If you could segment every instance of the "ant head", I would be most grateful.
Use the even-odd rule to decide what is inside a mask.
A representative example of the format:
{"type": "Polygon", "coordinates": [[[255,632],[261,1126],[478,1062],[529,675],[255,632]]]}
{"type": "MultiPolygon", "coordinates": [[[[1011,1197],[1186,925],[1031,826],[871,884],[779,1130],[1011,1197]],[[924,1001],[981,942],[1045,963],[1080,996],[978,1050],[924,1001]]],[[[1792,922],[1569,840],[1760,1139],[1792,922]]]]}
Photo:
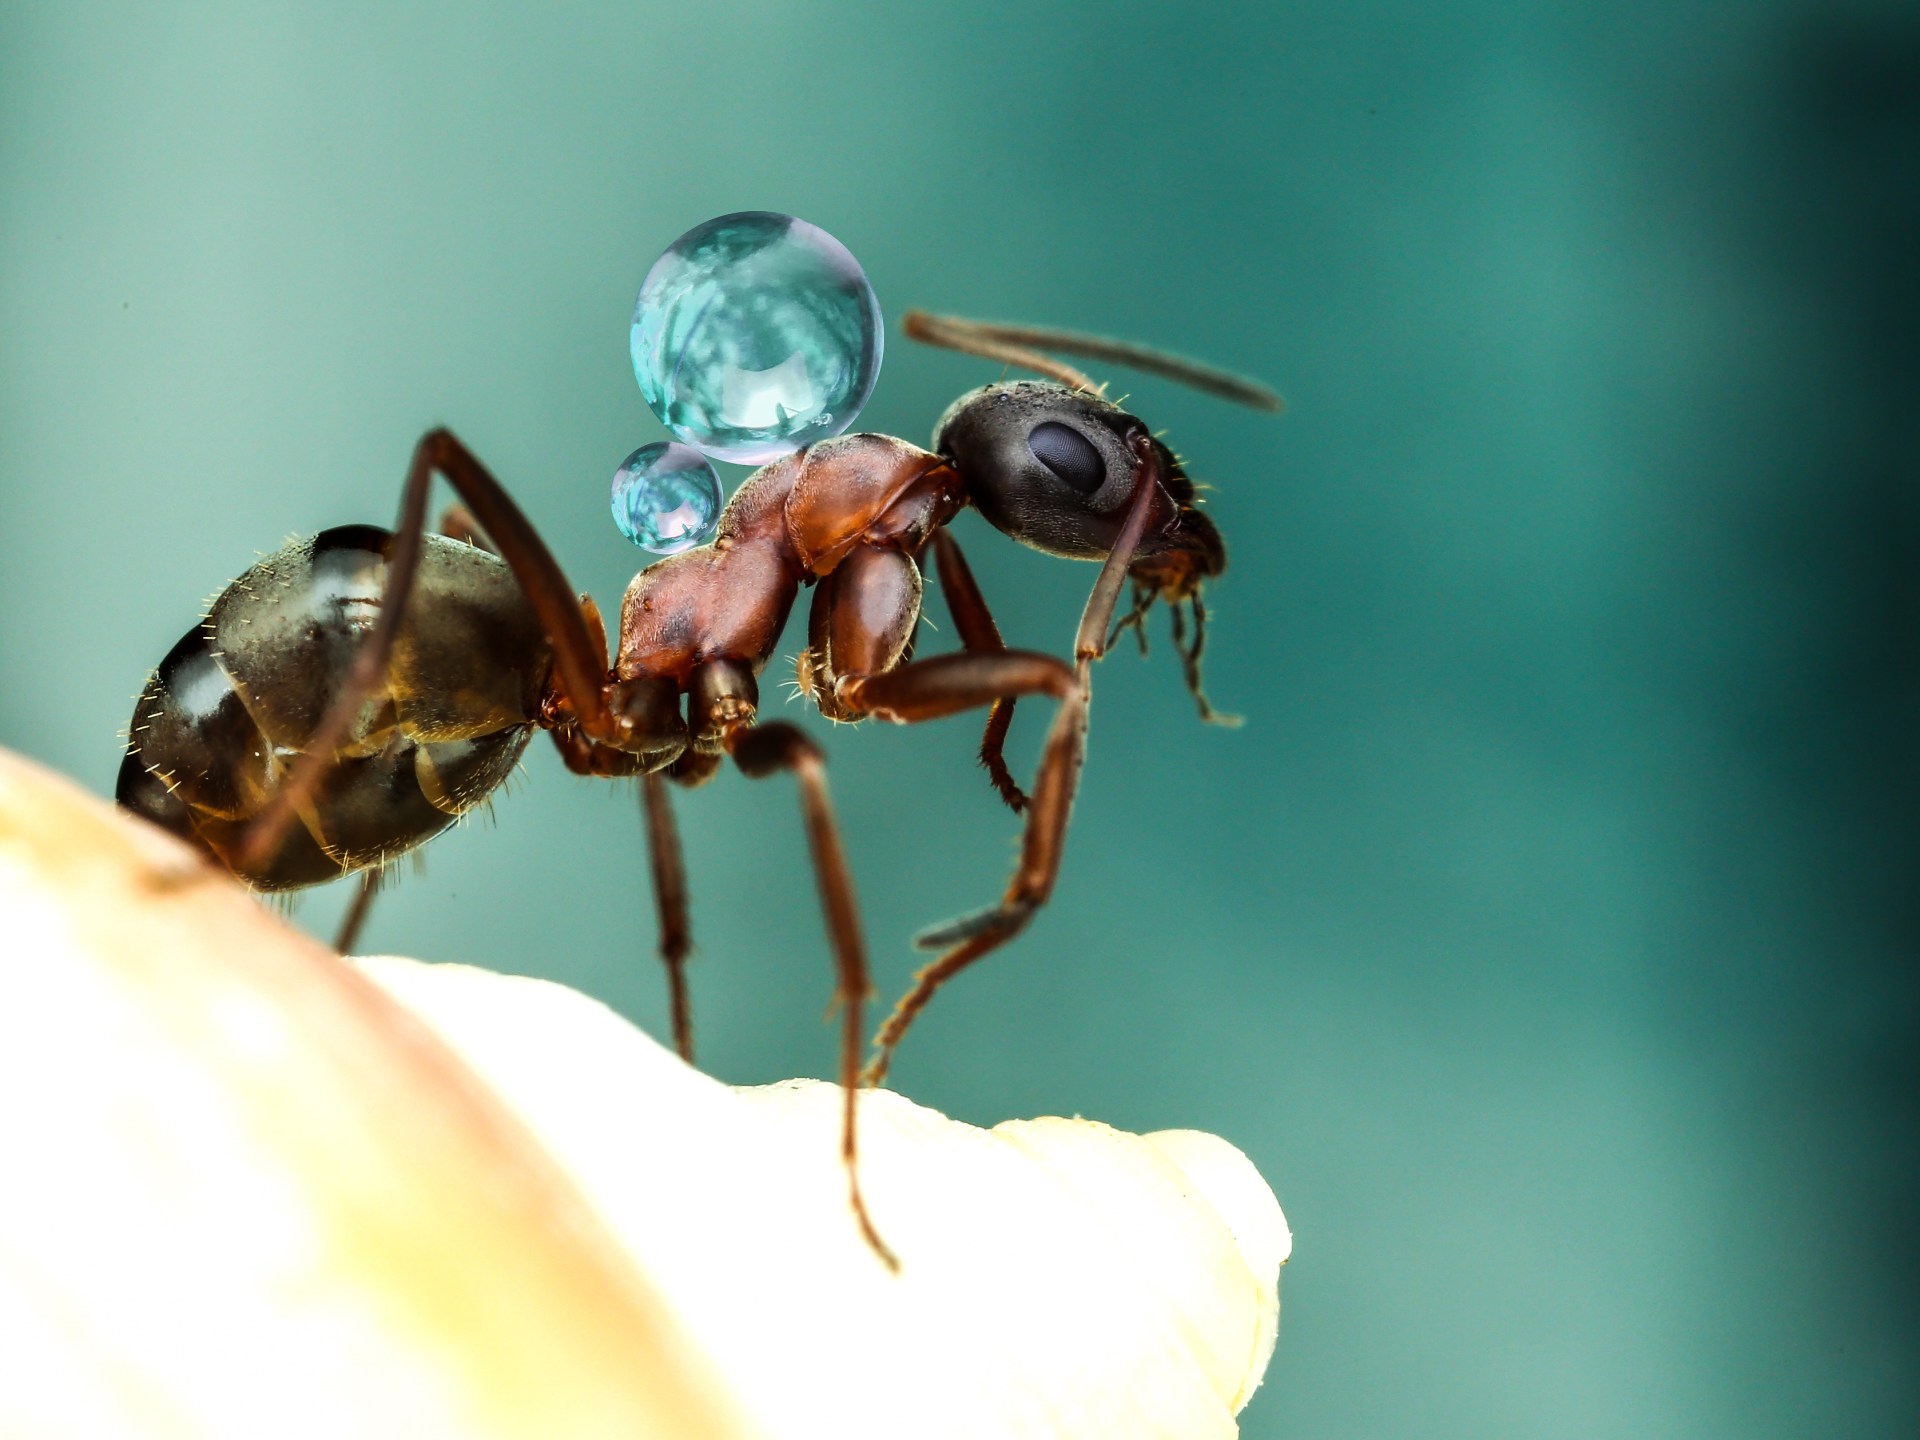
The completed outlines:
{"type": "Polygon", "coordinates": [[[982,516],[1005,534],[1039,551],[1070,558],[1102,560],[1113,546],[1140,484],[1156,484],[1160,494],[1132,569],[1136,580],[1152,578],[1156,591],[1194,585],[1225,568],[1224,547],[1216,529],[1194,505],[1194,489],[1169,451],[1151,436],[1142,422],[1098,395],[1047,381],[1017,381],[986,386],[957,399],[938,423],[933,447],[957,469],[982,516]]]}

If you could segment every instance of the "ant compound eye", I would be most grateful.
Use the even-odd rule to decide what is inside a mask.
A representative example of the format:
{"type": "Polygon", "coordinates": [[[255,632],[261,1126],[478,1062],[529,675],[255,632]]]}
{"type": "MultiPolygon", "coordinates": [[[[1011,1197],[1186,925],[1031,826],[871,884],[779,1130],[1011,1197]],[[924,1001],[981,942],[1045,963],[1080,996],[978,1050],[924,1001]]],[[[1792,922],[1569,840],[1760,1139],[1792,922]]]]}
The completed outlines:
{"type": "Polygon", "coordinates": [[[957,399],[937,427],[934,448],[960,472],[970,500],[985,520],[1019,542],[1051,554],[1084,559],[1103,559],[1118,533],[1139,477],[1139,463],[1129,438],[1146,432],[1140,422],[1103,398],[1050,382],[1014,381],[988,386],[957,399]]]}
{"type": "Polygon", "coordinates": [[[1107,476],[1107,464],[1097,449],[1076,430],[1056,421],[1046,421],[1035,427],[1028,437],[1028,447],[1036,459],[1069,487],[1083,495],[1091,495],[1098,491],[1107,476]]]}

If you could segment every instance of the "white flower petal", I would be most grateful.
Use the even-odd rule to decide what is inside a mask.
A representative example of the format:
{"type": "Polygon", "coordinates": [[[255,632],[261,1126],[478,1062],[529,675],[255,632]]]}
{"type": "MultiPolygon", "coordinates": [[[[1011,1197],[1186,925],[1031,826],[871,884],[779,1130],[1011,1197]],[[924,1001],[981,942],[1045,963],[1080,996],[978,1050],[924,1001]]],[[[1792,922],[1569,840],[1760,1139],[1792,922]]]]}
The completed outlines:
{"type": "Polygon", "coordinates": [[[863,1436],[922,1436],[1227,1436],[1267,1364],[1277,1323],[1277,1276],[1290,1244],[1279,1207],[1248,1161],[1224,1141],[1183,1131],[1142,1138],[1083,1120],[1020,1120],[983,1132],[883,1091],[861,1096],[862,1173],[871,1212],[904,1267],[892,1275],[862,1243],[851,1214],[837,1148],[841,1090],[812,1080],[735,1091],[694,1070],[599,1002],[551,982],[385,957],[357,962],[432,1026],[537,1132],[771,1432],[863,1436]]]}
{"type": "Polygon", "coordinates": [[[1291,1243],[1274,1197],[1237,1150],[1191,1131],[1136,1137],[1089,1122],[1046,1119],[977,1130],[884,1092],[862,1096],[863,1171],[871,1210],[905,1266],[890,1274],[859,1239],[838,1158],[839,1089],[812,1081],[736,1091],[698,1073],[594,1000],[546,982],[391,959],[343,965],[161,837],[0,751],[0,1367],[0,1436],[1226,1436],[1264,1369],[1277,1324],[1277,1274],[1291,1243]]]}

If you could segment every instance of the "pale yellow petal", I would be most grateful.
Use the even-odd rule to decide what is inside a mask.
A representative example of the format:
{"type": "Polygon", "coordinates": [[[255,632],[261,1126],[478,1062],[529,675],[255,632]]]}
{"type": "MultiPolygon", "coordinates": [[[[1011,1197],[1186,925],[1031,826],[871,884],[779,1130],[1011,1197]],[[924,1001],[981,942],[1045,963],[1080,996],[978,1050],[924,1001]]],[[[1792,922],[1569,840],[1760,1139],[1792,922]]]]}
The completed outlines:
{"type": "Polygon", "coordinates": [[[0,754],[0,1361],[0,1435],[41,1437],[716,1436],[746,1433],[671,1312],[523,1128],[400,1006],[151,828],[125,819],[16,758],[0,754]]]}
{"type": "Polygon", "coordinates": [[[859,1238],[838,1157],[839,1090],[812,1080],[736,1091],[693,1070],[598,1002],[551,983],[389,958],[344,966],[156,833],[0,754],[0,1147],[9,1167],[0,1194],[0,1436],[683,1436],[1226,1437],[1265,1368],[1277,1324],[1277,1276],[1291,1243],[1277,1203],[1250,1164],[1226,1142],[1185,1131],[1135,1137],[1091,1122],[1043,1119],[978,1130],[884,1092],[862,1097],[863,1167],[871,1209],[905,1265],[892,1275],[859,1238]]]}

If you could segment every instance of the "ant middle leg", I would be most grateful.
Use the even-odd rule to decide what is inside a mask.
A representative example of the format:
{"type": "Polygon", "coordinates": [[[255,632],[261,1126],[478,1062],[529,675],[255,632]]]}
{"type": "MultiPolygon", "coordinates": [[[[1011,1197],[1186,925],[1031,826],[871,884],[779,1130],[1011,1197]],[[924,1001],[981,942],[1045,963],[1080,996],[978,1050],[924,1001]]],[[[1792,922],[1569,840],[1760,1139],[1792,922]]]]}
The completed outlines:
{"type": "Polygon", "coordinates": [[[694,1063],[692,1019],[685,965],[692,947],[684,858],[665,778],[657,769],[642,776],[642,801],[646,819],[650,865],[659,931],[659,954],[667,971],[672,1032],[679,1056],[690,1065],[694,1063]]]}
{"type": "MultiPolygon", "coordinates": [[[[760,779],[786,770],[798,781],[804,823],[835,967],[833,1005],[841,1011],[842,1158],[848,1181],[850,1203],[864,1239],[889,1269],[897,1271],[900,1263],[875,1228],[861,1190],[858,1167],[857,1110],[861,1048],[864,1042],[864,1004],[873,991],[851,874],[827,790],[824,753],[803,731],[786,722],[757,723],[757,684],[748,665],[716,658],[697,666],[688,681],[689,715],[695,743],[688,755],[724,751],[746,777],[760,779]]],[[[704,777],[703,766],[688,767],[695,784],[704,777]]]]}

